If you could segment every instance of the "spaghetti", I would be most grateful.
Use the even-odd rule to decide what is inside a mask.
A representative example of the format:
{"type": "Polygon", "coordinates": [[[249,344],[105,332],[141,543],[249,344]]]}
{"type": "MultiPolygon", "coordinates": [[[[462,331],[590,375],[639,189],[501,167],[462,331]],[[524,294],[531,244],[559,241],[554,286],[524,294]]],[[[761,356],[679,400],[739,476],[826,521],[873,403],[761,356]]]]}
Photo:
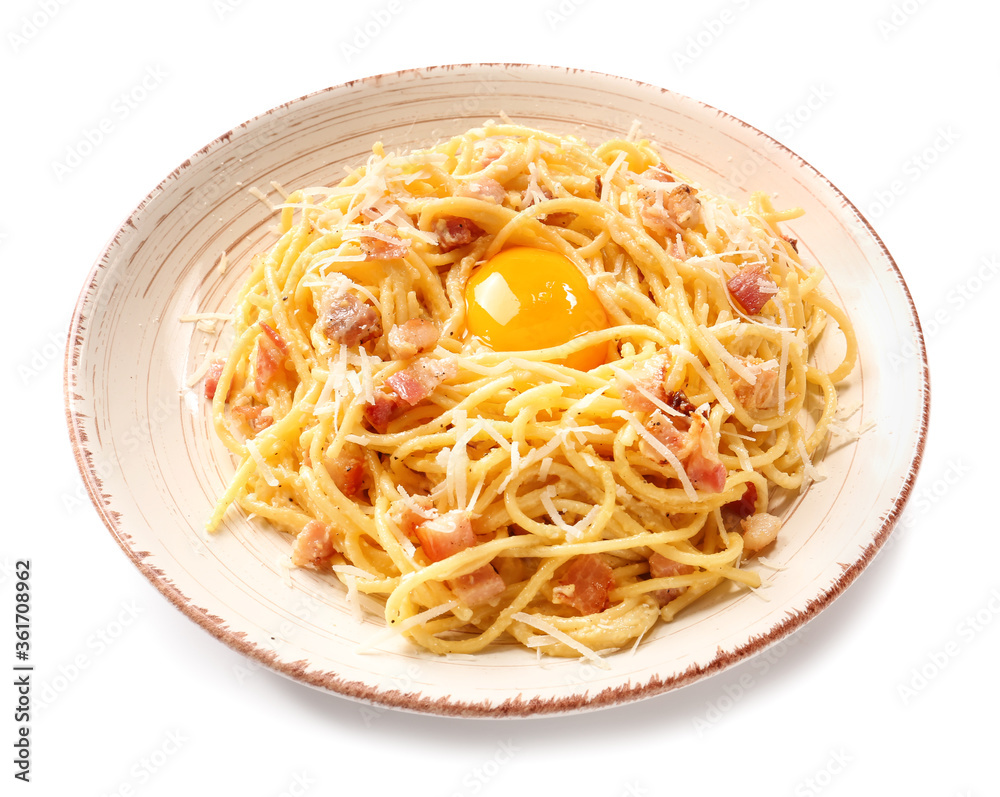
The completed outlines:
{"type": "Polygon", "coordinates": [[[381,600],[389,627],[436,653],[474,653],[510,637],[551,656],[587,656],[628,645],[721,584],[756,588],[761,578],[744,561],[773,542],[781,521],[766,510],[777,488],[796,492],[808,482],[837,407],[836,385],[852,371],[858,347],[847,315],[820,292],[821,269],[806,267],[778,226],[798,212],[776,210],[766,195],[755,194],[744,208],[672,172],[649,142],[620,139],[597,146],[509,123],[487,123],[429,149],[393,155],[376,143],[371,157],[336,186],[297,189],[280,204],[280,238],[256,258],[233,311],[234,343],[227,359],[214,363],[205,382],[217,433],[240,462],[207,525],[214,531],[232,504],[293,535],[292,561],[337,575],[354,601],[360,593],[381,600]],[[813,348],[827,328],[842,340],[840,361],[825,371],[814,363],[813,348]]]}

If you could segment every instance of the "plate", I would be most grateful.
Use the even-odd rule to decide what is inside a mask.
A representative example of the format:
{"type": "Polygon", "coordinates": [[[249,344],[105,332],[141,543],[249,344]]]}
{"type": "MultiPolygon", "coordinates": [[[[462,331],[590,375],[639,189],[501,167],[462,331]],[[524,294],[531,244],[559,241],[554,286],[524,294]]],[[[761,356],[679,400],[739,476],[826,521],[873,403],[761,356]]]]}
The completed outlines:
{"type": "Polygon", "coordinates": [[[615,76],[548,66],[483,64],[424,68],[367,78],[307,95],[256,117],[215,140],[167,176],[125,221],[89,274],[73,316],[67,350],[65,395],[70,436],[85,484],[100,516],[124,552],[157,589],[183,612],[231,648],[302,683],[380,705],[445,715],[492,717],[549,714],[612,706],[666,692],[723,670],[767,648],[815,617],[859,575],[888,537],[910,492],[923,451],[929,404],[928,370],[919,323],[903,278],[881,241],[853,204],[809,164],[762,132],[714,108],[670,91],[615,76]],[[650,632],[637,648],[609,656],[606,670],[580,660],[539,661],[534,654],[511,644],[471,658],[441,658],[417,649],[398,637],[381,641],[383,625],[375,614],[355,617],[338,582],[317,573],[283,569],[280,562],[290,549],[289,537],[231,512],[221,532],[208,538],[203,525],[235,466],[212,432],[200,385],[187,385],[220,335],[179,319],[193,313],[226,312],[251,256],[271,242],[275,217],[249,189],[276,195],[271,181],[290,187],[336,183],[347,165],[362,163],[376,139],[389,151],[424,146],[504,114],[525,124],[597,142],[627,133],[636,120],[672,166],[713,190],[741,198],[757,187],[776,194],[781,205],[804,207],[805,216],[788,225],[806,259],[825,266],[832,294],[851,312],[861,344],[860,362],[842,394],[844,405],[861,404],[847,424],[864,432],[855,440],[836,437],[821,464],[826,477],[785,509],[785,528],[769,559],[765,590],[718,594],[650,632]]]}

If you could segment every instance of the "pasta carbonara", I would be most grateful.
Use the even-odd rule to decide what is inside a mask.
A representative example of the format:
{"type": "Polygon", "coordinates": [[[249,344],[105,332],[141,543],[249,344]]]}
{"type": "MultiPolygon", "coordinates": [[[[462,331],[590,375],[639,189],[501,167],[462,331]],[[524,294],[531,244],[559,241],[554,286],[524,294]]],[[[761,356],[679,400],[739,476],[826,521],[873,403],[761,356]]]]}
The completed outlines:
{"type": "Polygon", "coordinates": [[[389,626],[431,652],[469,654],[510,639],[549,655],[591,657],[633,643],[719,585],[760,586],[760,575],[746,563],[774,541],[782,521],[767,510],[777,490],[799,491],[809,480],[838,404],[835,385],[851,373],[858,349],[848,317],[821,292],[822,270],[805,265],[779,225],[799,212],[777,210],[763,193],[741,207],[675,173],[649,142],[628,137],[598,145],[505,122],[490,122],[428,149],[392,154],[376,143],[370,158],[335,186],[304,187],[282,197],[278,241],[255,257],[234,309],[232,350],[210,368],[205,385],[217,432],[239,464],[208,525],[213,531],[233,504],[293,535],[292,563],[332,573],[345,584],[350,601],[377,599],[389,626]],[[838,336],[841,361],[823,371],[812,352],[821,334],[838,336]]]}

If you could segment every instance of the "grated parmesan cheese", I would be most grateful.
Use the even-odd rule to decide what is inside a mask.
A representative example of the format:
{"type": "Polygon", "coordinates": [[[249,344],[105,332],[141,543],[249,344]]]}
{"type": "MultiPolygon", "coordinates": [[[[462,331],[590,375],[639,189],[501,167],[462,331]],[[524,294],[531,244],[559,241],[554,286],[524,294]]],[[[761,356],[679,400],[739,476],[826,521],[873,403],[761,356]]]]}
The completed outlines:
{"type": "Polygon", "coordinates": [[[512,614],[511,619],[521,622],[544,633],[553,639],[564,644],[579,653],[584,657],[603,669],[611,669],[610,664],[590,648],[577,641],[570,636],[542,618],[522,612],[512,614]]]}

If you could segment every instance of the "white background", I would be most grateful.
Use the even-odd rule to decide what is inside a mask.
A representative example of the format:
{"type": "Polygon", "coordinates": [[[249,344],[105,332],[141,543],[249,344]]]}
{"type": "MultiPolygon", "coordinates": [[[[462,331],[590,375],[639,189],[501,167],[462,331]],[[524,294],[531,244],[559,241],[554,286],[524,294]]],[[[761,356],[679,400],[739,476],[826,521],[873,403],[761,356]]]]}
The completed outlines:
{"type": "Polygon", "coordinates": [[[31,558],[33,691],[31,784],[13,780],[15,688],[0,688],[2,794],[63,795],[237,794],[245,797],[350,793],[428,795],[536,793],[647,795],[672,793],[987,795],[1000,793],[995,763],[1000,608],[994,459],[997,441],[992,372],[996,372],[998,105],[1000,11],[994,3],[848,0],[823,4],[773,0],[638,4],[544,0],[491,3],[358,0],[349,4],[214,0],[166,2],[7,0],[0,17],[0,262],[6,282],[2,332],[4,521],[0,564],[0,665],[14,676],[14,561],[31,558]],[[544,62],[618,74],[674,89],[734,114],[786,143],[835,183],[868,216],[903,272],[924,322],[933,384],[932,425],[915,494],[888,545],[844,596],[790,639],[760,657],[685,689],[637,704],[577,716],[517,721],[454,720],[369,709],[252,666],[171,607],[124,556],[87,501],[68,440],[62,391],[65,336],[74,304],[92,265],[131,209],[176,166],[219,134],[277,104],[346,80],[409,67],[472,61],[544,62]]]}

